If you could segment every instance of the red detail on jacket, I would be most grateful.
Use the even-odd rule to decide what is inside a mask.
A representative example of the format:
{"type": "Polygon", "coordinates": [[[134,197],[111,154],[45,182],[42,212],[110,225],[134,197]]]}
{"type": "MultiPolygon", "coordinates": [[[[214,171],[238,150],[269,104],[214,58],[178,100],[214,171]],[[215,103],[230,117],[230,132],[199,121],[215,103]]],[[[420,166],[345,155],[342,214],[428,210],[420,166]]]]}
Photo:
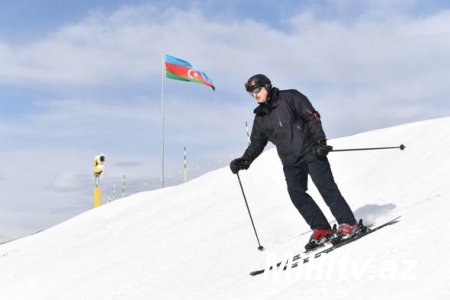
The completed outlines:
{"type": "Polygon", "coordinates": [[[317,120],[321,121],[320,120],[320,116],[321,117],[319,113],[320,112],[314,111],[312,111],[308,109],[306,109],[307,112],[317,120]]]}

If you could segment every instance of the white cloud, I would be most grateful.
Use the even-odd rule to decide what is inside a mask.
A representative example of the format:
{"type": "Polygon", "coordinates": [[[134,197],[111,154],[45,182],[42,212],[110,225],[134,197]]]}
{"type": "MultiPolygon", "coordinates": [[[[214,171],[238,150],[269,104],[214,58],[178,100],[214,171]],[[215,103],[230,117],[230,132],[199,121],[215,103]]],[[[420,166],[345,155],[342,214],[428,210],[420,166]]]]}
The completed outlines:
{"type": "Polygon", "coordinates": [[[91,156],[100,151],[108,155],[108,164],[105,173],[105,185],[112,186],[126,171],[137,186],[158,185],[160,148],[161,56],[163,50],[167,53],[188,60],[211,77],[217,88],[216,93],[200,85],[165,79],[164,94],[166,106],[167,172],[181,182],[182,147],[187,145],[192,173],[226,165],[233,155],[240,155],[246,141],[243,122],[251,123],[254,104],[242,88],[245,80],[254,73],[265,73],[271,77],[275,85],[281,88],[296,88],[305,93],[322,114],[328,135],[334,137],[371,129],[450,114],[448,79],[450,75],[450,11],[417,17],[400,13],[402,6],[397,2],[395,12],[383,19],[381,5],[375,13],[369,11],[349,21],[321,18],[313,11],[304,11],[285,22],[286,28],[282,30],[254,20],[212,18],[198,9],[180,10],[175,8],[159,11],[148,5],[124,7],[110,15],[94,13],[77,23],[58,29],[28,44],[13,45],[0,40],[0,84],[20,88],[44,90],[49,96],[39,98],[41,112],[16,121],[0,120],[0,133],[2,140],[10,141],[9,150],[22,138],[23,152],[3,152],[4,163],[1,182],[13,198],[21,200],[20,209],[38,205],[28,202],[30,191],[42,194],[43,206],[57,213],[63,207],[90,206],[91,156]],[[24,154],[31,174],[19,179],[16,162],[24,163],[24,154]],[[78,189],[84,192],[67,194],[67,202],[57,202],[56,191],[78,189]],[[15,180],[27,183],[34,180],[32,189],[18,191],[15,180]],[[115,164],[129,161],[137,162],[126,170],[126,164],[115,164]],[[54,163],[64,162],[63,168],[54,163]]]}
{"type": "Polygon", "coordinates": [[[431,16],[416,18],[401,15],[391,19],[366,18],[362,16],[349,24],[331,20],[322,20],[309,11],[290,18],[290,32],[284,32],[264,24],[245,20],[212,21],[199,10],[186,11],[171,9],[161,13],[150,6],[125,7],[111,15],[91,15],[83,22],[62,28],[31,44],[19,46],[2,45],[2,66],[0,76],[5,81],[11,81],[13,77],[22,85],[28,80],[39,82],[58,82],[87,85],[127,83],[140,84],[153,82],[153,88],[158,90],[161,70],[161,50],[180,56],[198,64],[216,80],[219,89],[223,87],[240,89],[244,78],[260,69],[275,75],[281,84],[286,80],[292,84],[319,83],[324,86],[338,84],[345,86],[352,84],[360,84],[375,88],[390,87],[394,81],[401,91],[407,90],[412,80],[426,83],[442,91],[443,85],[439,79],[448,72],[449,34],[449,12],[445,11],[431,16]]]}

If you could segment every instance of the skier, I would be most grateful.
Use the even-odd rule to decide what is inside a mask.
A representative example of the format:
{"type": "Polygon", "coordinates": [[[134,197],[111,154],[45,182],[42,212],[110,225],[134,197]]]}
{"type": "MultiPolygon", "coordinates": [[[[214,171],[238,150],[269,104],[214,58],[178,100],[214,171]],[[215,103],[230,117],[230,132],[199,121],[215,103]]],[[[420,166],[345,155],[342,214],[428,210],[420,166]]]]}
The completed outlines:
{"type": "Polygon", "coordinates": [[[319,114],[314,108],[306,96],[295,90],[280,90],[272,85],[268,77],[262,74],[257,74],[248,79],[245,88],[259,105],[254,111],[255,115],[251,137],[251,143],[241,157],[233,160],[230,164],[231,171],[235,174],[242,170],[248,169],[250,165],[262,152],[269,141],[276,145],[278,154],[281,160],[289,194],[294,205],[313,231],[309,241],[304,247],[308,250],[313,249],[334,237],[335,234],[323,213],[307,192],[308,173],[339,224],[336,237],[345,239],[355,234],[359,227],[352,211],[340,192],[334,180],[327,155],[333,148],[327,145],[319,114]]]}

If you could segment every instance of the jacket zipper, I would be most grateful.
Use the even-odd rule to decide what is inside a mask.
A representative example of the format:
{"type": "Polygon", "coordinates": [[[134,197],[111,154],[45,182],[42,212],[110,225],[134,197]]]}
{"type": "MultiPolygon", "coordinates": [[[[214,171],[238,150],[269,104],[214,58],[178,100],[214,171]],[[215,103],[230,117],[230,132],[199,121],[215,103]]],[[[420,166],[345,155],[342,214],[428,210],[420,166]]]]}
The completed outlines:
{"type": "Polygon", "coordinates": [[[284,126],[282,124],[279,116],[276,109],[275,110],[275,111],[277,118],[279,122],[280,127],[282,128],[284,126]]]}

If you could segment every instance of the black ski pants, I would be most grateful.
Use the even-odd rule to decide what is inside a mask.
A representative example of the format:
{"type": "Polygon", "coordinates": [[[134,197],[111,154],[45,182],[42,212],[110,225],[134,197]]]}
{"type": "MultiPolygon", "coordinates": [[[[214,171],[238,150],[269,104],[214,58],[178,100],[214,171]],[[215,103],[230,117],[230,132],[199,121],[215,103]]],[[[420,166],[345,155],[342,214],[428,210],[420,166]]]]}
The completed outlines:
{"type": "Polygon", "coordinates": [[[311,150],[302,157],[301,161],[295,166],[286,166],[283,168],[287,184],[288,191],[291,199],[294,205],[308,224],[311,229],[324,228],[330,228],[330,225],[323,213],[313,199],[307,192],[308,186],[308,174],[309,174],[325,202],[328,206],[339,224],[344,223],[352,223],[356,222],[354,215],[346,201],[341,194],[334,180],[328,159],[322,160],[317,159],[311,150]]]}

